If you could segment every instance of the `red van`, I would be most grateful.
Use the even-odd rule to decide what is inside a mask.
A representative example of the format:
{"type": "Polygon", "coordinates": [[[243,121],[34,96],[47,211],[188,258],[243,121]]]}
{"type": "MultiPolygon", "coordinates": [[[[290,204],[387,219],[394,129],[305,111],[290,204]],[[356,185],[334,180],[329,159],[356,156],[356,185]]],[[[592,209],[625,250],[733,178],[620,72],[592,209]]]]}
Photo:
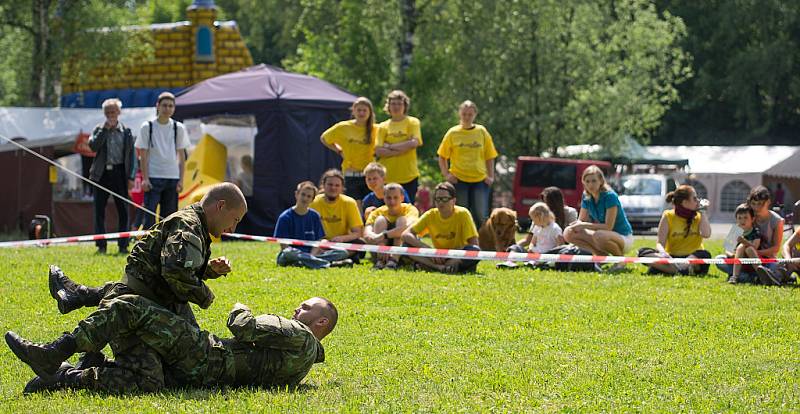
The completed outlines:
{"type": "Polygon", "coordinates": [[[514,208],[517,213],[518,221],[521,228],[527,230],[530,223],[528,212],[531,205],[541,200],[540,195],[544,188],[552,186],[560,188],[564,196],[564,203],[579,210],[583,191],[581,177],[583,172],[589,165],[598,165],[607,175],[611,168],[611,164],[605,161],[555,158],[544,158],[528,156],[519,156],[517,160],[513,187],[514,201],[514,208]]]}

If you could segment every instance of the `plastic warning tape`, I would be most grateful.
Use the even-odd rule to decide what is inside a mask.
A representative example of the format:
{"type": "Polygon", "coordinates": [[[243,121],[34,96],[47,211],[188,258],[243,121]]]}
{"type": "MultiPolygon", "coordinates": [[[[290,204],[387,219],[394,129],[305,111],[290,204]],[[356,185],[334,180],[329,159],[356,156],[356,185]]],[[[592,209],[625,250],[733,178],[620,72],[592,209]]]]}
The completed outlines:
{"type": "Polygon", "coordinates": [[[56,244],[67,244],[87,242],[91,242],[101,240],[110,240],[134,237],[140,237],[146,235],[149,231],[132,231],[128,232],[122,232],[101,234],[77,236],[43,239],[28,240],[18,241],[0,242],[0,248],[33,247],[37,246],[41,247],[56,244]]]}
{"type": "Polygon", "coordinates": [[[603,263],[673,264],[748,264],[752,265],[785,262],[800,262],[800,258],[787,259],[765,258],[724,258],[720,259],[712,258],[708,259],[698,258],[671,258],[575,255],[508,252],[482,251],[391,246],[350,243],[340,243],[325,241],[310,241],[294,239],[247,235],[236,233],[225,233],[229,237],[239,239],[283,244],[297,247],[305,246],[354,251],[416,256],[461,259],[504,261],[535,261],[546,262],[603,263]]]}
{"type": "MultiPolygon", "coordinates": [[[[224,235],[231,238],[281,244],[299,247],[303,246],[354,251],[439,258],[503,261],[530,261],[553,262],[592,263],[601,264],[605,263],[672,264],[748,264],[752,265],[787,262],[800,263],[800,258],[785,259],[767,258],[715,258],[703,259],[644,257],[603,256],[553,254],[461,250],[360,244],[354,243],[341,243],[326,241],[313,241],[250,235],[235,233],[225,233],[224,235]]],[[[41,247],[57,244],[69,244],[145,236],[149,231],[124,232],[20,241],[0,242],[0,248],[41,247]]]]}

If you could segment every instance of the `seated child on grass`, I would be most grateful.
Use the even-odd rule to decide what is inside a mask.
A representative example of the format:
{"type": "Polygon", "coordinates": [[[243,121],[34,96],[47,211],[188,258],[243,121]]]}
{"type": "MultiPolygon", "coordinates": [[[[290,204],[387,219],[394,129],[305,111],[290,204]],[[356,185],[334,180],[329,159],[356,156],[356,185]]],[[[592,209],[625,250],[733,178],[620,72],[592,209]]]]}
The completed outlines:
{"type": "MultiPolygon", "coordinates": [[[[754,218],[754,210],[747,204],[741,204],[735,209],[736,225],[743,230],[743,234],[739,236],[737,245],[734,254],[734,258],[758,258],[759,256],[757,251],[760,245],[761,234],[757,226],[753,226],[754,218]]],[[[738,283],[741,274],[743,270],[749,273],[755,273],[752,265],[747,265],[733,264],[733,274],[728,278],[728,282],[733,284],[738,283]]]]}
{"type": "MultiPolygon", "coordinates": [[[[274,232],[274,237],[313,241],[322,240],[324,235],[323,227],[319,213],[310,207],[310,203],[314,200],[318,190],[314,184],[309,181],[305,181],[298,184],[295,194],[296,204],[283,212],[278,218],[274,232]]],[[[295,247],[282,244],[282,248],[277,257],[277,265],[282,266],[298,265],[314,269],[327,268],[333,266],[346,265],[345,260],[348,256],[347,251],[337,250],[322,250],[318,247],[302,246],[295,247]]]]}
{"type": "MultiPolygon", "coordinates": [[[[531,220],[531,227],[525,239],[519,240],[516,244],[509,247],[508,251],[519,252],[524,252],[527,245],[527,251],[531,253],[545,253],[559,245],[565,244],[561,227],[556,223],[554,214],[545,202],[538,202],[529,208],[529,216],[531,220]]],[[[517,267],[516,263],[508,261],[500,263],[496,266],[506,268],[517,267]]],[[[536,260],[524,263],[528,266],[537,266],[536,260]]]]}

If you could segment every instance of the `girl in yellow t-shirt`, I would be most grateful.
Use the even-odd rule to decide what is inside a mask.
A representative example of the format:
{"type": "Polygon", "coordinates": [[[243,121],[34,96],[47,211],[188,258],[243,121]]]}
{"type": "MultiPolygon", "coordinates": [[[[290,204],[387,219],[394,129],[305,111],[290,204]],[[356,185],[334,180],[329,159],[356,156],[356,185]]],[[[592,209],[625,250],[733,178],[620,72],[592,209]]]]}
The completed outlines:
{"type": "Polygon", "coordinates": [[[419,119],[407,115],[410,104],[410,99],[403,91],[395,90],[388,94],[384,109],[392,117],[378,125],[375,152],[378,162],[385,166],[387,171],[386,183],[395,182],[401,184],[408,194],[413,205],[416,196],[419,174],[416,150],[422,143],[421,129],[419,119]]]}
{"type": "Polygon", "coordinates": [[[331,127],[323,133],[320,139],[324,146],[342,157],[341,169],[345,177],[345,194],[355,199],[361,208],[360,202],[370,191],[367,187],[364,177],[363,170],[374,158],[376,129],[374,125],[374,109],[370,100],[365,97],[358,97],[351,108],[354,119],[340,122],[331,127]]]}
{"type": "MultiPolygon", "coordinates": [[[[703,249],[702,240],[711,236],[711,228],[707,214],[701,211],[701,205],[694,188],[689,185],[681,185],[674,191],[667,194],[666,201],[674,204],[674,208],[664,212],[659,223],[656,249],[646,248],[639,249],[639,256],[670,258],[711,258],[710,253],[703,249]]],[[[706,274],[710,265],[666,264],[654,264],[649,265],[649,273],[684,274],[706,274]]],[[[706,208],[709,204],[705,203],[702,207],[706,208]]]]}
{"type": "Polygon", "coordinates": [[[478,112],[477,107],[472,101],[466,100],[459,107],[459,112],[460,123],[447,131],[438,149],[440,171],[446,180],[454,185],[457,191],[457,198],[471,213],[474,222],[478,228],[489,214],[489,192],[494,179],[494,160],[498,155],[491,136],[483,125],[473,124],[478,112]]]}

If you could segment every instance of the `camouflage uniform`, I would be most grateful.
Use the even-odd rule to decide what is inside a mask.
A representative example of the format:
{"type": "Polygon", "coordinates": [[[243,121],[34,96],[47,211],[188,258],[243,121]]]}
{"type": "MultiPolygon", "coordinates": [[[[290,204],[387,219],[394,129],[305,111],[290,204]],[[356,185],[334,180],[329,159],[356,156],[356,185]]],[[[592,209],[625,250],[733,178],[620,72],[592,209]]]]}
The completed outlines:
{"type": "MultiPolygon", "coordinates": [[[[205,310],[212,302],[215,296],[204,282],[207,278],[219,277],[207,265],[210,255],[211,240],[204,211],[198,202],[172,214],[150,229],[149,233],[135,244],[128,258],[124,276],[120,283],[108,283],[101,290],[102,300],[99,304],[100,309],[107,308],[112,300],[127,295],[141,295],[170,312],[170,318],[183,320],[197,328],[196,320],[188,302],[195,303],[205,310]]],[[[114,368],[106,370],[96,379],[103,384],[100,388],[110,391],[156,391],[166,384],[160,356],[135,335],[118,335],[108,342],[116,357],[114,368]]]]}
{"type": "MultiPolygon", "coordinates": [[[[119,336],[136,336],[162,359],[165,372],[171,380],[170,386],[296,386],[307,374],[314,363],[324,361],[324,348],[305,324],[295,320],[290,320],[274,315],[254,316],[248,307],[239,305],[231,311],[226,325],[235,337],[230,339],[221,339],[181,318],[176,318],[172,312],[146,298],[136,295],[123,295],[106,301],[105,305],[80,322],[74,333],[78,351],[88,352],[97,351],[119,336]]],[[[117,361],[81,371],[81,384],[88,388],[119,392],[137,390],[119,381],[115,373],[117,361]]],[[[128,356],[130,362],[145,364],[149,361],[136,361],[128,356]]]]}

